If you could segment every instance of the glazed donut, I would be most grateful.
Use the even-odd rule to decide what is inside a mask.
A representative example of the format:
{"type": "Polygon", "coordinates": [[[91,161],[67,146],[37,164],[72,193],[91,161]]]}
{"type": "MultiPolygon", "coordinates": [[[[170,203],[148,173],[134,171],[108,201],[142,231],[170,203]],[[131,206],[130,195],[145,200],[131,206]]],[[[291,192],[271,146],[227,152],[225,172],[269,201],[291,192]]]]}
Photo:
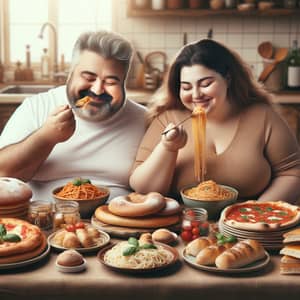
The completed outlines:
{"type": "Polygon", "coordinates": [[[140,194],[136,193],[132,193],[126,196],[119,196],[111,200],[108,206],[109,211],[114,214],[118,216],[127,217],[140,217],[149,215],[154,214],[158,212],[164,208],[166,204],[164,197],[160,194],[155,192],[152,192],[145,195],[140,194]]]}
{"type": "Polygon", "coordinates": [[[100,221],[106,224],[134,228],[159,228],[168,226],[176,224],[180,221],[180,215],[162,216],[149,216],[145,217],[133,218],[123,217],[115,215],[108,210],[108,205],[102,205],[97,208],[95,212],[95,217],[100,221]]]}
{"type": "Polygon", "coordinates": [[[181,212],[182,208],[178,202],[175,199],[166,197],[164,198],[166,203],[165,208],[158,212],[157,215],[164,216],[170,215],[177,214],[181,212]]]}

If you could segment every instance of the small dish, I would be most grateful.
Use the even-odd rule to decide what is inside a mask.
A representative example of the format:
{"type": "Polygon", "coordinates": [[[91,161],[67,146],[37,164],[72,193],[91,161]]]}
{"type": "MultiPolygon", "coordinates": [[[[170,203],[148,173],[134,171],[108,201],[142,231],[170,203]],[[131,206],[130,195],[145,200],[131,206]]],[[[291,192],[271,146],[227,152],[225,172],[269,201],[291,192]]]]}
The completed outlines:
{"type": "Polygon", "coordinates": [[[58,271],[65,273],[75,273],[84,271],[86,268],[86,266],[87,264],[85,259],[83,259],[83,263],[79,265],[75,266],[65,266],[61,265],[56,262],[55,261],[55,266],[58,271]]]}

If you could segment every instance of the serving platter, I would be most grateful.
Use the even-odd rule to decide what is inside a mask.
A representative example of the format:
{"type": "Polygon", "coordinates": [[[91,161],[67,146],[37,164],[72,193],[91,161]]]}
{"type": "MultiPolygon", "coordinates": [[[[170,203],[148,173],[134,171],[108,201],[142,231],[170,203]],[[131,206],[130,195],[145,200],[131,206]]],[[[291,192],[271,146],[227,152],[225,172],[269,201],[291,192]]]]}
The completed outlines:
{"type": "Polygon", "coordinates": [[[197,269],[210,272],[228,274],[238,274],[251,272],[260,270],[264,268],[269,264],[270,260],[270,255],[265,250],[265,257],[262,259],[250,264],[243,267],[231,269],[224,269],[218,268],[215,266],[209,266],[198,264],[197,264],[195,260],[196,258],[190,255],[186,254],[186,249],[184,249],[182,253],[183,258],[186,263],[197,269]]]}
{"type": "MultiPolygon", "coordinates": [[[[94,216],[92,216],[91,220],[91,224],[97,228],[98,229],[107,232],[110,236],[123,239],[126,239],[130,237],[134,237],[138,238],[142,233],[154,232],[158,228],[136,228],[126,227],[116,226],[104,223],[100,221],[94,216]]],[[[175,225],[163,227],[170,230],[171,231],[175,232],[179,232],[180,230],[180,225],[179,223],[175,225]]]]}
{"type": "Polygon", "coordinates": [[[14,263],[2,264],[0,264],[0,270],[6,270],[18,268],[30,265],[40,261],[46,257],[47,257],[50,252],[50,250],[51,248],[49,243],[47,243],[46,249],[39,255],[30,259],[14,263]]]}
{"type": "Polygon", "coordinates": [[[146,268],[148,269],[142,268],[135,269],[131,268],[125,268],[114,266],[110,264],[107,263],[104,259],[105,253],[117,244],[112,244],[102,249],[98,252],[97,257],[98,261],[110,269],[115,271],[127,273],[149,273],[154,272],[168,268],[175,264],[178,260],[179,259],[179,255],[178,251],[174,248],[165,244],[159,243],[154,243],[161,246],[165,249],[169,251],[173,254],[173,259],[168,263],[157,267],[151,268],[146,268]]]}
{"type": "MultiPolygon", "coordinates": [[[[110,242],[110,238],[109,234],[105,232],[98,229],[97,228],[98,232],[99,230],[100,236],[97,242],[94,246],[90,247],[82,248],[73,248],[77,251],[81,253],[85,253],[92,252],[96,251],[105,246],[110,242]]],[[[48,242],[51,246],[54,249],[58,251],[63,251],[68,249],[70,249],[56,244],[55,244],[54,240],[54,236],[59,232],[63,230],[64,229],[61,229],[57,231],[48,236],[48,242]]]]}

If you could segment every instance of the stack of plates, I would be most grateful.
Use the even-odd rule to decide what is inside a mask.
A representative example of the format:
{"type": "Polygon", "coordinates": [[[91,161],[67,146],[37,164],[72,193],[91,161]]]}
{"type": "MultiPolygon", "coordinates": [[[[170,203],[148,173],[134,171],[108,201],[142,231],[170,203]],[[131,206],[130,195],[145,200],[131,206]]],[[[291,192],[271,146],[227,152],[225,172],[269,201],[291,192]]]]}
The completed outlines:
{"type": "Polygon", "coordinates": [[[283,234],[291,230],[292,228],[291,227],[270,231],[254,231],[238,229],[235,228],[230,226],[231,225],[225,224],[220,218],[219,225],[219,231],[226,236],[232,235],[234,236],[239,240],[249,239],[253,239],[258,241],[263,245],[265,249],[272,250],[278,250],[282,248],[283,246],[283,234]]]}

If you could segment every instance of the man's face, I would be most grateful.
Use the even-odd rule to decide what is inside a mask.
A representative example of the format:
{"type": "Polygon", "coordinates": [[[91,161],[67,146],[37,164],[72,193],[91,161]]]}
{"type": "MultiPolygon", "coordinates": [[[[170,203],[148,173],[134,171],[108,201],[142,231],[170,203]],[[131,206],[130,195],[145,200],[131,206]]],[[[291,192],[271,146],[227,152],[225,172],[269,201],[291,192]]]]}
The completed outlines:
{"type": "Polygon", "coordinates": [[[82,118],[89,121],[100,121],[108,119],[122,107],[125,100],[124,83],[126,72],[124,65],[119,62],[119,61],[111,59],[106,59],[99,55],[90,51],[83,51],[80,56],[78,64],[73,69],[67,82],[67,93],[69,102],[77,115],[82,118]],[[85,96],[89,96],[90,102],[81,107],[76,107],[76,102],[85,96]]]}

